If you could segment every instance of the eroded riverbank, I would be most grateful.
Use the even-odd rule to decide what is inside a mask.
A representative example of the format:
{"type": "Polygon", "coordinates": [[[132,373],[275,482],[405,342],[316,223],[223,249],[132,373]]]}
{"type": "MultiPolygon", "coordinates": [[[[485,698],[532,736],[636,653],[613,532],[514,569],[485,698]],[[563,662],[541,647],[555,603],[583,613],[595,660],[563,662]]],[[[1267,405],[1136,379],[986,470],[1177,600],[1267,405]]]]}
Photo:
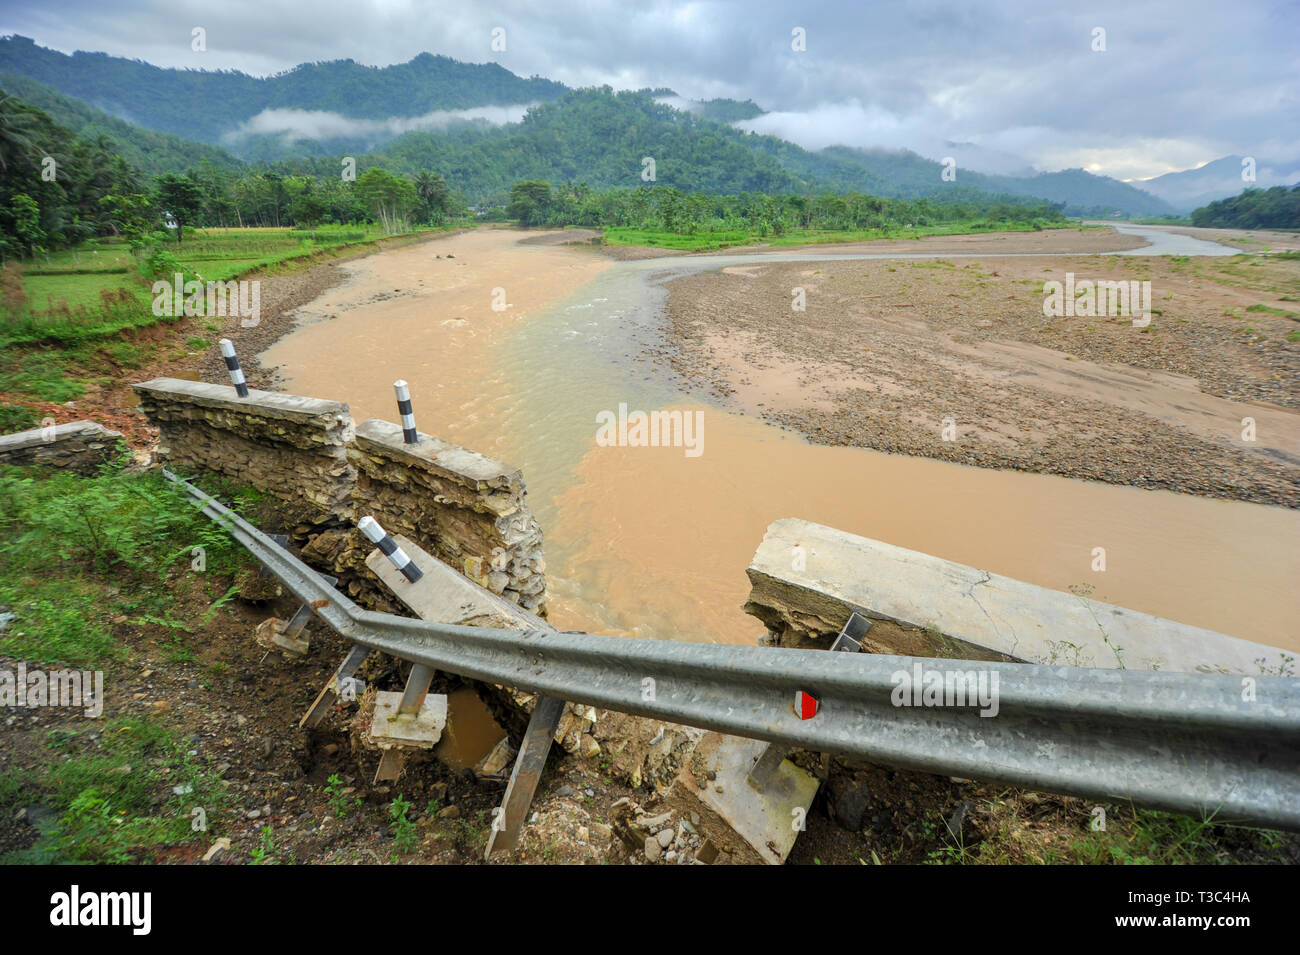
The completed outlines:
{"type": "MultiPolygon", "coordinates": [[[[865,290],[900,310],[939,295],[952,315],[968,315],[967,300],[1000,287],[984,273],[1017,274],[1020,291],[1042,282],[1042,270],[1065,271],[1069,260],[1018,256],[975,263],[980,274],[935,264],[806,255],[684,256],[613,264],[588,249],[520,242],[516,232],[466,235],[353,263],[349,282],[310,304],[301,327],[264,356],[291,391],[348,401],[357,417],[393,417],[392,380],[410,380],[420,429],[520,465],[546,535],[551,614],[559,626],[687,640],[751,641],[758,625],[739,610],[747,589],[744,569],[770,520],[794,515],[1059,589],[1088,584],[1100,599],[1271,644],[1300,648],[1292,623],[1299,609],[1290,584],[1300,570],[1297,511],[878,453],[863,447],[822,447],[777,426],[796,409],[866,426],[880,416],[872,406],[859,413],[841,397],[846,385],[885,395],[890,379],[862,358],[871,343],[832,327],[822,341],[839,363],[809,378],[784,355],[813,334],[790,315],[790,272],[797,274],[822,312],[847,321],[864,289],[846,290],[842,307],[827,296],[829,267],[879,275],[865,290]],[[681,408],[703,412],[703,451],[597,445],[596,416],[622,405],[645,410],[681,408]],[[719,338],[730,351],[726,362],[712,358],[689,385],[693,347],[710,357],[719,338]],[[1095,547],[1107,548],[1107,571],[1091,571],[1095,547]],[[491,310],[497,287],[514,309],[491,310]],[[681,288],[695,288],[696,299],[682,307],[681,288]],[[800,404],[767,400],[788,390],[800,404]],[[757,327],[786,332],[765,341],[757,327]],[[704,269],[668,286],[664,278],[704,269]],[[737,264],[752,274],[717,272],[737,264]]],[[[1133,484],[1157,466],[1152,446],[1186,470],[1183,459],[1206,442],[1183,422],[1042,387],[989,379],[984,404],[957,389],[950,400],[923,403],[896,393],[898,412],[919,434],[951,414],[966,430],[966,447],[984,448],[986,466],[1013,467],[995,455],[1028,440],[1024,471],[1051,471],[1060,454],[1106,461],[1133,484]],[[1087,442],[1116,454],[1080,455],[1078,445],[1087,442]],[[1161,428],[1180,437],[1152,445],[1161,428]]],[[[889,350],[905,352],[926,370],[914,383],[923,397],[970,376],[951,367],[954,358],[983,367],[985,346],[1001,361],[1029,361],[1037,369],[1072,360],[1050,343],[1017,338],[1014,323],[995,331],[971,317],[969,339],[951,328],[953,342],[978,354],[935,351],[928,314],[889,350]]],[[[1265,454],[1226,443],[1223,474],[1245,459],[1248,491],[1286,492],[1290,472],[1265,454]]],[[[1152,371],[1145,387],[1136,371],[1106,384],[1114,395],[1163,400],[1182,385],[1152,371]]],[[[1271,447],[1286,451],[1288,410],[1257,412],[1271,447]]],[[[1151,270],[1153,260],[1088,258],[1079,268],[1151,270]]],[[[1201,426],[1216,427],[1237,409],[1194,404],[1190,413],[1201,426]]],[[[1063,364],[1049,383],[1061,389],[1090,386],[1063,364]]],[[[1104,349],[1072,359],[1117,366],[1132,360],[1104,349]]],[[[1212,494],[1223,480],[1179,489],[1212,494]]],[[[1187,352],[1177,341],[1163,346],[1168,354],[1187,352]]],[[[1224,401],[1239,401],[1226,377],[1224,401]]],[[[1013,364],[1003,378],[1025,377],[1013,364]]]]}

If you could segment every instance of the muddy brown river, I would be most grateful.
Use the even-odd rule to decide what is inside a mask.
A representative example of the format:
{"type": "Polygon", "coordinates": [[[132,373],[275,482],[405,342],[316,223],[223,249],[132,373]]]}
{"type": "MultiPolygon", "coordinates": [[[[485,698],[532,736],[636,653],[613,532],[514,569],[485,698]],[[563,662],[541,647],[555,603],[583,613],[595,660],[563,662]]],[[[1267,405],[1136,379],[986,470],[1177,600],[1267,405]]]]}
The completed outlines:
{"type": "MultiPolygon", "coordinates": [[[[419,429],[521,466],[546,540],[551,617],[560,628],[679,640],[752,643],[762,626],[740,611],[748,590],[745,569],[771,520],[799,517],[1057,589],[1088,585],[1097,599],[1288,649],[1300,650],[1300,511],[1008,471],[994,471],[862,449],[813,445],[794,434],[686,394],[660,366],[637,358],[645,344],[657,340],[665,279],[684,271],[755,264],[756,253],[613,262],[588,249],[526,242],[508,230],[483,230],[376,254],[346,265],[351,278],[300,310],[298,328],[260,356],[263,366],[277,366],[285,390],[348,402],[358,422],[372,416],[396,420],[392,381],[409,381],[419,429]],[[697,448],[632,446],[598,439],[598,421],[617,416],[623,411],[679,411],[700,423],[697,448]],[[1096,547],[1106,548],[1106,571],[1091,570],[1096,547]]],[[[1224,247],[1174,235],[1175,254],[1201,254],[1224,247]]],[[[814,262],[828,255],[779,253],[762,259],[814,262]]],[[[1159,244],[1168,234],[1139,230],[1159,244]]]]}

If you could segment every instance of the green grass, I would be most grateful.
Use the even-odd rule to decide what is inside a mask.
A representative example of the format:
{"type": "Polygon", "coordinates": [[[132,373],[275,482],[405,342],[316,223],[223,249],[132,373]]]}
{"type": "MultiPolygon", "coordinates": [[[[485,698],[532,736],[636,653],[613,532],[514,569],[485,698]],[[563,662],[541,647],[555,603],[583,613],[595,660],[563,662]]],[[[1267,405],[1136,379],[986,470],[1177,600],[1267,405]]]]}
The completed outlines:
{"type": "MultiPolygon", "coordinates": [[[[143,278],[129,249],[124,243],[101,240],[71,250],[40,256],[27,264],[22,280],[28,303],[16,309],[0,310],[0,396],[64,402],[81,397],[88,374],[104,364],[97,350],[117,349],[112,361],[120,366],[140,366],[127,353],[149,347],[126,340],[124,333],[179,320],[176,316],[152,314],[151,281],[143,278]]],[[[220,229],[187,231],[186,242],[160,244],[160,278],[169,280],[175,267],[204,281],[230,281],[257,272],[275,273],[295,269],[338,251],[364,247],[388,237],[378,227],[353,226],[315,229],[220,229]]],[[[221,327],[207,319],[204,330],[215,332],[221,327]]],[[[3,421],[22,421],[21,415],[12,415],[3,421]]]]}
{"type": "Polygon", "coordinates": [[[936,225],[856,230],[788,230],[778,236],[769,232],[766,236],[755,230],[737,230],[684,234],[662,230],[651,230],[627,227],[610,228],[605,231],[604,240],[607,245],[640,246],[694,252],[715,250],[751,244],[764,244],[776,247],[919,238],[926,236],[993,232],[1035,231],[1042,228],[1065,227],[1069,224],[987,222],[982,219],[936,225]]]}
{"type": "Polygon", "coordinates": [[[1249,312],[1264,313],[1281,316],[1300,321],[1300,314],[1290,311],[1262,304],[1256,304],[1246,307],[1245,311],[1249,312]]]}
{"type": "MultiPolygon", "coordinates": [[[[97,243],[39,258],[24,269],[23,286],[28,299],[25,309],[0,315],[0,346],[39,342],[72,343],[111,336],[127,328],[145,327],[175,318],[152,314],[151,281],[141,278],[135,259],[125,246],[97,243]],[[106,289],[127,296],[114,303],[103,298],[106,289]]],[[[183,271],[195,273],[204,281],[228,281],[255,271],[272,270],[356,244],[372,243],[386,236],[376,227],[332,228],[314,230],[274,229],[231,229],[195,230],[186,242],[159,244],[159,251],[173,258],[183,271]]],[[[158,277],[170,281],[166,268],[158,277]]]]}
{"type": "Polygon", "coordinates": [[[12,350],[0,350],[0,393],[25,395],[40,400],[63,403],[80,397],[85,392],[85,385],[66,374],[70,365],[77,357],[63,350],[41,348],[23,352],[12,350]]]}
{"type": "Polygon", "coordinates": [[[24,289],[28,297],[30,307],[35,310],[44,311],[56,306],[61,300],[73,308],[77,306],[98,307],[101,303],[101,290],[107,288],[129,288],[135,295],[141,304],[147,307],[146,289],[126,273],[96,274],[32,275],[24,273],[24,289]]]}
{"type": "Polygon", "coordinates": [[[0,434],[9,434],[38,427],[40,426],[41,417],[34,408],[23,404],[14,404],[0,403],[0,434]]]}
{"type": "Polygon", "coordinates": [[[9,771],[0,775],[0,811],[10,817],[18,807],[42,806],[55,812],[54,818],[41,824],[38,842],[32,848],[0,857],[2,864],[121,864],[145,861],[150,850],[166,843],[211,839],[229,818],[229,800],[224,783],[203,758],[188,756],[185,742],[175,739],[166,728],[143,718],[121,717],[94,724],[97,739],[86,729],[58,729],[46,735],[45,745],[50,753],[39,770],[9,771]]]}
{"type": "Polygon", "coordinates": [[[1045,840],[1022,826],[1022,808],[1000,799],[989,803],[995,829],[978,842],[967,843],[949,830],[941,814],[936,820],[921,820],[919,834],[923,842],[934,847],[926,850],[925,863],[933,865],[969,864],[992,865],[1020,864],[1071,865],[1207,865],[1240,862],[1252,864],[1289,862],[1295,849],[1294,837],[1272,830],[1230,825],[1206,819],[1160,811],[1112,805],[1103,806],[1105,829],[1093,830],[1094,815],[1079,820],[1075,836],[1063,839],[1059,828],[1051,831],[1052,839],[1045,840]]]}
{"type": "MultiPolygon", "coordinates": [[[[65,472],[41,473],[33,469],[0,467],[0,601],[17,616],[0,638],[0,653],[43,664],[90,667],[119,657],[124,650],[112,634],[112,616],[133,613],[139,623],[172,622],[177,586],[167,575],[180,567],[194,576],[190,586],[209,586],[210,580],[238,569],[249,559],[231,537],[193,508],[185,494],[156,472],[128,474],[109,469],[99,477],[87,478],[65,472]],[[206,570],[201,574],[189,570],[192,547],[205,549],[206,570]]],[[[182,621],[167,650],[183,658],[189,654],[186,629],[205,621],[182,621]]],[[[231,596],[208,593],[219,602],[231,596]]]]}
{"type": "MultiPolygon", "coordinates": [[[[109,670],[127,655],[129,637],[114,635],[113,618],[120,615],[163,635],[154,639],[171,660],[193,663],[195,635],[236,592],[227,579],[250,562],[240,546],[190,504],[186,495],[156,472],[127,474],[110,464],[94,478],[30,468],[0,467],[0,600],[16,617],[0,637],[0,653],[40,666],[109,670]],[[191,564],[193,547],[203,546],[207,567],[200,573],[191,564]]],[[[194,839],[207,845],[227,815],[224,785],[202,757],[188,756],[189,746],[162,726],[143,719],[118,716],[51,730],[43,740],[49,754],[30,769],[0,772],[0,816],[10,818],[19,807],[44,806],[55,814],[40,825],[36,846],[0,859],[0,863],[122,863],[148,861],[158,847],[194,839]]],[[[254,493],[213,487],[243,509],[258,499],[254,493]]]]}

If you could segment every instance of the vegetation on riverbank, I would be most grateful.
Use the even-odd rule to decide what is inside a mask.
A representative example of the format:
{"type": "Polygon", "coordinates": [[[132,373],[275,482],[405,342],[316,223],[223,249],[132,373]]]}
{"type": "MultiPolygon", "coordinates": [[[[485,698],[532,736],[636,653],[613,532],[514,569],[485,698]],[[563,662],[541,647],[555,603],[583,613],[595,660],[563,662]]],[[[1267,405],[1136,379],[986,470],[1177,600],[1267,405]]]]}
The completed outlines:
{"type": "Polygon", "coordinates": [[[886,240],[905,240],[925,237],[996,232],[1037,231],[1046,228],[1069,228],[1071,223],[1064,221],[1050,224],[1028,223],[989,223],[985,219],[921,226],[898,226],[875,229],[838,230],[797,229],[775,235],[755,229],[686,234],[660,229],[621,227],[606,229],[603,240],[607,245],[648,247],[695,252],[713,251],[732,247],[759,244],[774,246],[794,246],[886,240]]]}
{"type": "Polygon", "coordinates": [[[122,240],[96,240],[68,250],[49,253],[25,268],[15,261],[0,269],[0,434],[37,426],[40,419],[32,403],[76,401],[94,381],[104,383],[124,370],[142,367],[156,356],[198,359],[216,340],[220,317],[193,316],[191,332],[155,335],[158,326],[176,324],[183,316],[154,313],[151,282],[174,282],[175,274],[207,282],[289,273],[436,230],[431,228],[394,236],[371,224],[348,227],[321,227],[314,230],[280,229],[199,229],[180,249],[155,243],[143,254],[122,240]]]}
{"type": "Polygon", "coordinates": [[[1300,228],[1300,183],[1289,187],[1277,186],[1267,189],[1247,189],[1238,195],[1214,201],[1190,214],[1192,224],[1199,227],[1294,230],[1300,228]]]}

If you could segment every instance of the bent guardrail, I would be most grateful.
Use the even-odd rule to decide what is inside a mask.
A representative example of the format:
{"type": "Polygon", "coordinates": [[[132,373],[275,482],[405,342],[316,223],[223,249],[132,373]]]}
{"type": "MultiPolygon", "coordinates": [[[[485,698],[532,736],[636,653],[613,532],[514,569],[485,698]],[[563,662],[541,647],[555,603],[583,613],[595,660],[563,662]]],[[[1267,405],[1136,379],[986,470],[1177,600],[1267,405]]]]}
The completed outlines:
{"type": "Polygon", "coordinates": [[[1300,830],[1300,683],[1290,678],[1204,675],[982,662],[662,641],[534,630],[516,631],[443,624],[363,610],[278,544],[204,492],[164,470],[292,592],[344,638],[411,662],[550,697],[808,750],[854,756],[896,767],[1003,783],[1036,790],[1139,805],[1214,818],[1300,830]],[[799,691],[817,699],[816,715],[803,719],[791,705],[799,691]]]}

